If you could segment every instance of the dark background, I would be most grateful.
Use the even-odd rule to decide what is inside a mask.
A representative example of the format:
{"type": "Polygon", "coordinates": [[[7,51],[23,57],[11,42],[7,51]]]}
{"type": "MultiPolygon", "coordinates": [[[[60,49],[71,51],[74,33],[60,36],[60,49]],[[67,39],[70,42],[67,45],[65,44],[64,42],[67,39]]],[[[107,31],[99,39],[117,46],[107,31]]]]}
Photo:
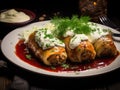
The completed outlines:
{"type": "MultiPolygon", "coordinates": [[[[66,15],[71,15],[69,14],[73,13],[71,14],[76,13],[74,14],[79,13],[78,4],[79,0],[0,0],[0,9],[3,10],[1,9],[14,8],[24,8],[32,10],[37,13],[45,12],[49,13],[50,12],[60,11],[64,13],[66,15]]],[[[108,0],[108,15],[111,16],[117,17],[120,18],[119,10],[120,6],[119,4],[119,0],[108,0]]]]}
{"type": "Polygon", "coordinates": [[[71,12],[74,13],[78,12],[78,1],[80,0],[0,0],[0,9],[11,8],[24,8],[32,10],[36,13],[40,14],[41,13],[49,13],[57,11],[60,11],[66,13],[67,16],[67,12],[69,15],[71,12]]]}

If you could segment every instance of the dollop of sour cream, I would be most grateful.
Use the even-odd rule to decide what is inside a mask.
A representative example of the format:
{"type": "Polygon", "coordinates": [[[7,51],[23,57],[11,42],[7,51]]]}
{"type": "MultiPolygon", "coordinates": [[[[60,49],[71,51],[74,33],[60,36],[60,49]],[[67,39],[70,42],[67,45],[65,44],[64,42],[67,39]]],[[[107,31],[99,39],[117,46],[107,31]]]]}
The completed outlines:
{"type": "Polygon", "coordinates": [[[106,30],[98,29],[93,32],[89,34],[91,35],[87,36],[89,37],[89,41],[93,43],[98,39],[103,36],[108,35],[110,32],[106,30]]]}
{"type": "Polygon", "coordinates": [[[109,31],[108,30],[98,29],[92,32],[88,35],[82,34],[75,34],[71,39],[69,45],[70,48],[73,49],[79,45],[80,43],[81,42],[85,40],[87,40],[91,42],[92,43],[94,43],[97,39],[101,38],[101,37],[109,34],[109,31]]]}
{"type": "Polygon", "coordinates": [[[69,45],[70,48],[73,49],[79,45],[81,41],[86,40],[88,40],[88,37],[84,34],[75,34],[71,39],[69,45]]]}
{"type": "Polygon", "coordinates": [[[51,30],[41,29],[37,31],[35,35],[35,40],[42,49],[44,50],[52,47],[59,46],[65,47],[65,44],[57,38],[53,36],[53,33],[52,35],[51,30]]]}
{"type": "Polygon", "coordinates": [[[14,10],[16,9],[12,9],[5,11],[1,13],[0,14],[0,21],[5,22],[13,23],[24,22],[30,20],[30,17],[26,14],[25,13],[20,11],[21,12],[14,10]]]}
{"type": "Polygon", "coordinates": [[[73,30],[68,30],[64,33],[63,37],[73,36],[75,33],[74,34],[73,30]]]}
{"type": "Polygon", "coordinates": [[[94,23],[89,23],[89,26],[94,30],[87,36],[89,37],[89,41],[92,43],[93,43],[98,39],[103,36],[105,36],[109,34],[110,32],[110,30],[109,29],[105,29],[98,25],[94,23]]]}

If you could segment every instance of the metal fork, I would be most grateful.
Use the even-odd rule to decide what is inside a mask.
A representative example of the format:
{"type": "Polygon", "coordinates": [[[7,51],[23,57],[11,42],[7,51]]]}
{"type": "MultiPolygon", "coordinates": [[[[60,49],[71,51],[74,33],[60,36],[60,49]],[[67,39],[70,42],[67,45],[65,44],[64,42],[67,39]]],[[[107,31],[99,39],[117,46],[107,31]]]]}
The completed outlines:
{"type": "Polygon", "coordinates": [[[110,27],[115,29],[119,31],[120,31],[120,27],[119,27],[114,23],[106,16],[99,16],[99,18],[102,24],[103,24],[110,27]]]}
{"type": "MultiPolygon", "coordinates": [[[[106,16],[99,16],[99,18],[102,24],[103,24],[110,27],[115,29],[120,32],[120,28],[115,24],[106,16]]],[[[116,33],[112,33],[113,36],[120,37],[120,34],[116,33]]]]}

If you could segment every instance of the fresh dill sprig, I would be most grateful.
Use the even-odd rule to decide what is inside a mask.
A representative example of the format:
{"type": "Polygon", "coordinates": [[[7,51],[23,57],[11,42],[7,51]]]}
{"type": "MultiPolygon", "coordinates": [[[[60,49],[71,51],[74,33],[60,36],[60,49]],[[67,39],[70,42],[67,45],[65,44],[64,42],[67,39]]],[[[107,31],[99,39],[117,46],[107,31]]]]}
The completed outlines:
{"type": "Polygon", "coordinates": [[[65,32],[66,32],[68,27],[69,27],[70,23],[70,19],[67,17],[63,18],[59,17],[55,17],[50,21],[55,25],[55,29],[53,33],[55,36],[62,37],[65,32]]]}
{"type": "Polygon", "coordinates": [[[52,22],[55,26],[55,29],[53,33],[54,33],[55,36],[59,37],[63,37],[64,33],[65,33],[69,30],[72,30],[74,33],[79,34],[90,34],[90,33],[92,30],[89,25],[88,22],[90,21],[90,17],[86,16],[83,16],[79,17],[76,15],[72,16],[71,18],[67,17],[63,18],[59,17],[55,17],[51,20],[51,24],[52,22]]]}

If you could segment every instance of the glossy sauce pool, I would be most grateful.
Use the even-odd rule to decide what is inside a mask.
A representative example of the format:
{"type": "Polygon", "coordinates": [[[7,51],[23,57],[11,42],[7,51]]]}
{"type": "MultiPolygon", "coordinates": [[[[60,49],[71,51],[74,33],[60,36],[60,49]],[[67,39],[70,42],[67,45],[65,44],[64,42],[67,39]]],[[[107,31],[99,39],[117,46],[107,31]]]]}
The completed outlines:
{"type": "Polygon", "coordinates": [[[44,65],[41,61],[34,57],[29,51],[24,43],[23,39],[22,41],[21,39],[16,45],[16,52],[15,52],[18,57],[23,61],[35,67],[36,67],[50,71],[54,72],[69,71],[81,71],[94,68],[99,68],[104,67],[112,63],[118,55],[114,57],[110,58],[98,59],[88,62],[82,63],[76,63],[78,64],[67,62],[67,63],[60,66],[55,66],[57,67],[50,66],[52,67],[44,65]]]}

